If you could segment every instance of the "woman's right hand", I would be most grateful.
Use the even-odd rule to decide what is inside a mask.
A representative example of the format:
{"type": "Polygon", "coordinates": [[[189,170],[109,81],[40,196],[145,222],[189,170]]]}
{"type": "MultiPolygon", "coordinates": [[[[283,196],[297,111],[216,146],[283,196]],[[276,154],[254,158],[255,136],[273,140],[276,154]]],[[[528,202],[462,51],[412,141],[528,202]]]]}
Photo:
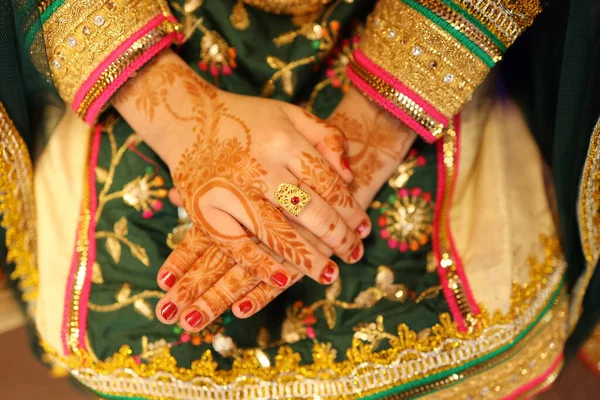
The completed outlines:
{"type": "MultiPolygon", "coordinates": [[[[344,155],[343,136],[338,129],[323,123],[294,106],[277,101],[237,95],[220,91],[204,81],[174,53],[165,52],[121,91],[115,103],[120,113],[169,166],[186,208],[194,224],[237,264],[224,263],[213,270],[215,275],[222,275],[232,269],[236,278],[256,276],[272,287],[286,288],[298,274],[305,274],[322,283],[331,283],[337,278],[338,266],[325,255],[330,249],[347,262],[354,263],[363,256],[362,238],[369,234],[370,224],[367,215],[350,193],[345,184],[353,178],[344,155]],[[311,197],[305,209],[297,216],[278,207],[275,192],[281,183],[297,184],[311,197]],[[306,230],[312,234],[308,240],[299,231],[306,230]],[[253,237],[257,238],[269,251],[260,246],[253,237]]],[[[164,323],[174,323],[182,310],[160,314],[164,323]]],[[[184,286],[177,294],[185,301],[191,295],[184,286]]]]}

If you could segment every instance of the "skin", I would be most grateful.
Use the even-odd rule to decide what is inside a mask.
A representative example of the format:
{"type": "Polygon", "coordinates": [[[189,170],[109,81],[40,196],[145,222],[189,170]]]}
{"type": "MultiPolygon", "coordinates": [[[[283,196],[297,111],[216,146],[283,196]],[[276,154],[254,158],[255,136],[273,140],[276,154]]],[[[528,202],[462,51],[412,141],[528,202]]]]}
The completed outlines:
{"type": "MultiPolygon", "coordinates": [[[[327,122],[319,122],[328,126],[333,125],[343,130],[348,138],[347,144],[332,137],[323,143],[333,151],[343,151],[344,145],[348,147],[348,157],[355,175],[350,190],[363,209],[367,208],[376,194],[406,155],[417,135],[388,113],[369,101],[356,90],[351,89],[327,122]]],[[[158,283],[167,293],[157,307],[157,312],[166,304],[170,302],[177,304],[178,309],[185,309],[182,319],[182,325],[185,329],[195,331],[202,329],[230,307],[238,318],[247,318],[263,308],[286,289],[277,288],[254,279],[242,280],[231,279],[230,275],[242,276],[242,269],[235,265],[218,280],[214,275],[207,259],[214,255],[206,255],[194,264],[187,263],[189,270],[177,284],[171,288],[159,277],[158,283]],[[181,286],[193,287],[191,283],[195,279],[214,282],[212,285],[194,286],[188,298],[195,297],[192,302],[182,301],[178,298],[177,293],[181,286]],[[190,313],[194,315],[201,315],[202,321],[196,326],[191,326],[184,317],[190,313]],[[188,276],[195,278],[187,280],[188,276]]],[[[331,203],[343,203],[347,200],[336,190],[329,190],[331,203]]],[[[178,247],[168,259],[160,273],[170,270],[170,260],[181,259],[178,247]]],[[[330,189],[335,183],[314,179],[311,183],[321,184],[330,189]]],[[[297,269],[290,281],[296,282],[305,275],[297,269]]],[[[306,176],[310,176],[311,160],[305,157],[306,176]]],[[[171,197],[175,204],[179,203],[178,194],[173,193],[171,197]]],[[[191,245],[182,243],[184,249],[191,245]]],[[[196,235],[194,240],[200,240],[196,235]]]]}
{"type": "MultiPolygon", "coordinates": [[[[337,278],[338,266],[328,258],[333,252],[349,263],[359,261],[364,251],[361,239],[370,232],[369,218],[346,184],[354,178],[343,151],[344,136],[338,128],[321,122],[297,107],[278,101],[237,95],[221,91],[204,81],[175,54],[168,50],[163,53],[120,90],[113,103],[123,117],[168,165],[184,206],[195,226],[182,245],[165,263],[159,274],[159,279],[169,284],[179,281],[186,273],[204,277],[199,284],[193,279],[184,279],[187,289],[177,286],[167,300],[158,304],[158,318],[165,323],[174,323],[180,317],[184,327],[196,330],[201,327],[196,317],[191,325],[185,320],[190,311],[181,312],[191,300],[206,292],[229,304],[261,283],[274,288],[286,288],[304,274],[326,285],[337,278]],[[298,217],[281,208],[275,200],[275,190],[283,181],[298,185],[312,197],[298,217]],[[337,143],[335,150],[327,143],[337,143]],[[222,254],[211,248],[215,244],[222,254]],[[203,261],[210,254],[213,260],[203,261]]],[[[215,314],[223,307],[216,307],[214,301],[201,303],[201,312],[215,314]]]]}

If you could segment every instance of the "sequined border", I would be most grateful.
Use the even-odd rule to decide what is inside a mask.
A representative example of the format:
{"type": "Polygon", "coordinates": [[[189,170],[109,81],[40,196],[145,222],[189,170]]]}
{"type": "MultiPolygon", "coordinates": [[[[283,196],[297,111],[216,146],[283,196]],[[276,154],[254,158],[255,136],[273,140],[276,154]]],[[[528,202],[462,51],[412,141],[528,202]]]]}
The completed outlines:
{"type": "Polygon", "coordinates": [[[578,278],[572,292],[572,297],[568,327],[573,330],[581,314],[584,295],[595,270],[600,257],[600,242],[598,238],[600,234],[600,224],[597,219],[600,206],[600,176],[600,119],[599,119],[592,134],[580,184],[578,206],[579,228],[582,246],[586,262],[586,268],[584,274],[578,278]]]}
{"type": "Polygon", "coordinates": [[[19,281],[19,287],[23,293],[22,297],[29,307],[28,311],[32,318],[35,314],[35,302],[37,298],[39,277],[37,267],[37,244],[35,200],[33,186],[33,170],[28,150],[2,103],[0,101],[0,146],[2,154],[0,158],[0,224],[6,231],[6,244],[8,251],[6,261],[15,264],[15,271],[10,275],[12,279],[19,281]]]}
{"type": "Polygon", "coordinates": [[[562,277],[566,266],[556,240],[545,239],[546,259],[537,267],[532,266],[532,281],[520,292],[513,293],[514,311],[506,315],[486,316],[485,311],[480,317],[480,330],[473,334],[456,332],[447,316],[441,315],[441,325],[433,329],[439,332],[449,329],[435,351],[423,350],[415,343],[406,346],[404,350],[394,352],[394,347],[415,341],[416,332],[399,330],[400,340],[388,350],[375,352],[359,347],[348,349],[349,360],[337,363],[326,355],[327,344],[315,343],[313,350],[314,363],[310,365],[297,365],[298,356],[286,347],[281,347],[272,367],[262,368],[258,362],[252,362],[254,351],[248,349],[243,362],[229,371],[217,370],[209,350],[188,369],[178,367],[175,360],[167,351],[148,364],[137,365],[127,345],[105,362],[91,361],[85,354],[62,357],[46,346],[50,359],[72,372],[73,376],[92,390],[109,395],[126,396],[143,394],[147,399],[185,399],[190,398],[229,399],[312,398],[318,396],[324,399],[351,398],[362,397],[394,387],[414,387],[441,376],[452,376],[454,368],[477,364],[484,358],[520,343],[523,337],[542,322],[550,322],[554,303],[562,286],[562,277]]]}

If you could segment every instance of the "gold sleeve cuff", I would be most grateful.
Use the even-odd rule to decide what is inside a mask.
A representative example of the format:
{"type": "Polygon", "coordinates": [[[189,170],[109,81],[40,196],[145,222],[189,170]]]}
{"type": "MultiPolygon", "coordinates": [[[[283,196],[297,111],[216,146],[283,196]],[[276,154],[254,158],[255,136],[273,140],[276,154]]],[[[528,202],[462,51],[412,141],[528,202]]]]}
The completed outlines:
{"type": "MultiPolygon", "coordinates": [[[[413,102],[421,113],[429,115],[436,121],[445,126],[448,120],[459,111],[503,54],[541,10],[538,0],[380,0],[369,17],[355,57],[355,75],[368,75],[386,89],[385,93],[378,92],[384,98],[395,92],[413,102]]],[[[393,107],[391,99],[385,107],[393,107]]],[[[431,130],[430,135],[437,136],[431,130]]]]}
{"type": "MultiPolygon", "coordinates": [[[[81,90],[87,91],[94,82],[90,82],[90,78],[95,73],[99,75],[116,59],[132,49],[133,42],[151,34],[147,26],[158,19],[173,19],[165,0],[65,0],[58,8],[50,6],[45,12],[53,11],[44,24],[43,31],[53,79],[59,94],[67,103],[81,102],[81,90]]],[[[169,32],[161,27],[160,32],[169,32]]]]}

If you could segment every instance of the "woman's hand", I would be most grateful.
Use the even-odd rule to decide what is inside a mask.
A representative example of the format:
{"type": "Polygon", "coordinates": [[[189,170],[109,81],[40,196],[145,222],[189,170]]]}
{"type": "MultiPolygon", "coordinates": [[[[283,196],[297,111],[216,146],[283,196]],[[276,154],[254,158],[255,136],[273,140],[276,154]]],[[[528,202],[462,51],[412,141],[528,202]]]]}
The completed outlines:
{"type": "MultiPolygon", "coordinates": [[[[303,273],[322,283],[330,283],[336,279],[338,272],[337,265],[327,258],[330,249],[346,262],[353,263],[363,256],[362,238],[370,232],[370,222],[365,212],[355,200],[344,183],[353,177],[343,153],[343,136],[338,129],[323,123],[307,114],[302,109],[277,101],[236,95],[220,91],[204,81],[173,53],[167,52],[159,57],[120,93],[115,104],[122,115],[169,166],[187,211],[195,225],[182,248],[188,258],[199,264],[207,256],[198,247],[198,238],[203,232],[219,249],[208,248],[210,261],[202,264],[205,271],[240,286],[242,281],[258,283],[257,277],[271,287],[284,288],[303,273]],[[302,191],[297,190],[278,202],[275,194],[283,182],[298,186],[302,191]],[[310,196],[305,208],[295,216],[294,206],[305,199],[310,196]],[[311,233],[308,239],[299,233],[301,229],[311,233]]],[[[179,304],[189,303],[208,288],[196,283],[191,291],[187,285],[177,284],[174,289],[179,304]]],[[[163,322],[174,323],[182,310],[171,302],[162,306],[159,317],[163,322]]],[[[203,310],[195,304],[181,318],[191,328],[199,328],[203,310]]],[[[175,259],[182,254],[176,251],[175,259]]]]}
{"type": "MultiPolygon", "coordinates": [[[[349,160],[355,173],[351,189],[362,208],[366,209],[381,187],[397,167],[416,138],[416,134],[388,113],[367,99],[353,88],[348,93],[328,121],[343,130],[347,138],[349,160]]],[[[241,318],[245,318],[257,312],[285,290],[251,280],[230,280],[225,276],[219,279],[212,275],[213,263],[220,262],[228,263],[226,257],[216,258],[214,254],[208,252],[198,259],[202,260],[194,265],[188,263],[189,269],[178,284],[183,287],[198,286],[196,282],[206,280],[215,283],[210,285],[201,285],[203,290],[193,290],[199,297],[193,302],[199,307],[211,311],[208,320],[203,320],[203,327],[230,307],[235,315],[241,318]]],[[[168,302],[174,295],[172,289],[160,302],[168,302]]],[[[160,278],[165,272],[159,272],[159,283],[164,290],[169,289],[160,278]]],[[[303,274],[298,273],[291,277],[293,282],[301,279],[303,274]]],[[[179,257],[177,248],[169,259],[179,257]]],[[[343,150],[330,143],[332,151],[343,150]]],[[[168,261],[163,268],[167,269],[168,261]]]]}

